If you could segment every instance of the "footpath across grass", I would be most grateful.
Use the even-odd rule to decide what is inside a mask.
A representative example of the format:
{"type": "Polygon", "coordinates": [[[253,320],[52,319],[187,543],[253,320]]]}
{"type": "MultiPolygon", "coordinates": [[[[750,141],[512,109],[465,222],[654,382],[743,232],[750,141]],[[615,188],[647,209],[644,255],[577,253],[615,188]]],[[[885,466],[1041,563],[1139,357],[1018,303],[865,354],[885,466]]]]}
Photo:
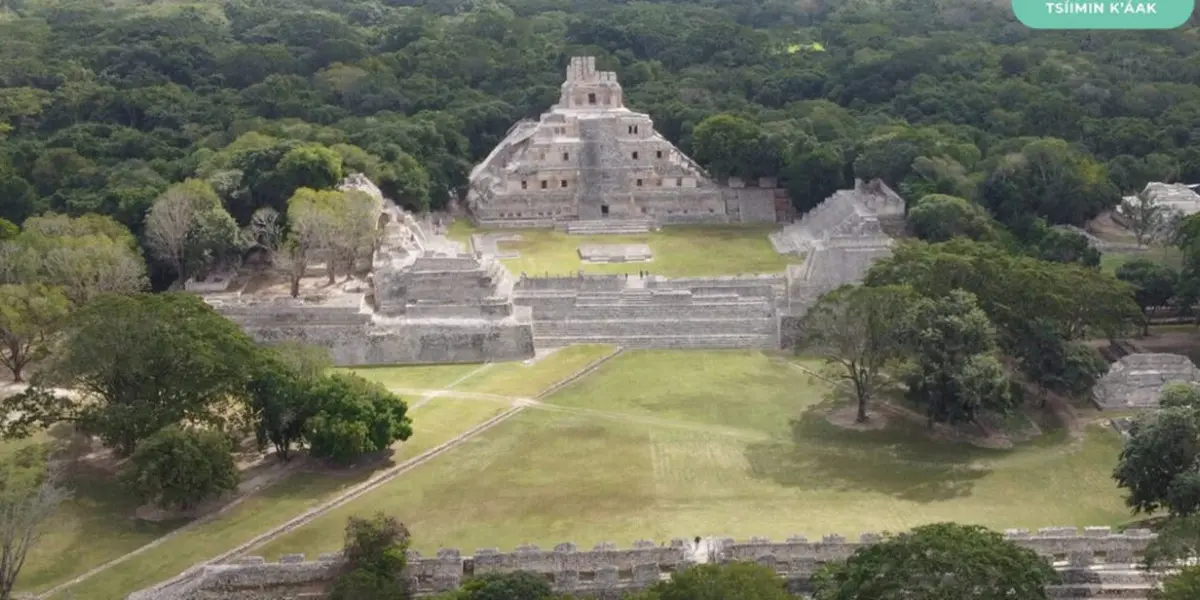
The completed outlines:
{"type": "MultiPolygon", "coordinates": [[[[379,465],[373,468],[348,471],[320,470],[301,471],[270,487],[249,497],[227,513],[208,523],[178,534],[154,549],[108,569],[60,593],[55,598],[77,600],[117,600],[132,592],[170,578],[199,562],[220,554],[334,497],[339,493],[369,478],[373,472],[390,465],[379,465]]],[[[389,464],[399,463],[412,458],[450,439],[505,410],[508,406],[498,403],[441,397],[413,410],[414,434],[408,441],[396,444],[389,464]]],[[[111,560],[140,546],[113,546],[102,536],[78,544],[94,548],[97,560],[81,565],[64,564],[68,569],[51,578],[43,577],[40,586],[36,580],[26,583],[23,576],[21,589],[38,590],[71,578],[107,560],[111,560]]],[[[115,524],[128,526],[129,515],[122,515],[115,524]]],[[[148,544],[155,536],[143,541],[148,544]]]]}
{"type": "Polygon", "coordinates": [[[900,421],[874,431],[851,430],[829,423],[825,385],[786,363],[795,359],[752,352],[626,352],[586,378],[546,399],[547,407],[533,407],[417,469],[338,514],[249,553],[275,558],[289,552],[317,553],[339,549],[345,516],[382,511],[403,520],[413,533],[416,548],[427,553],[441,547],[509,549],[525,542],[548,547],[566,540],[588,546],[605,540],[627,545],[634,540],[715,535],[787,537],[903,530],[919,524],[950,520],[998,528],[1119,524],[1129,517],[1110,475],[1122,442],[1111,430],[1092,425],[1077,439],[1059,431],[1004,451],[931,440],[924,427],[900,421]]]}

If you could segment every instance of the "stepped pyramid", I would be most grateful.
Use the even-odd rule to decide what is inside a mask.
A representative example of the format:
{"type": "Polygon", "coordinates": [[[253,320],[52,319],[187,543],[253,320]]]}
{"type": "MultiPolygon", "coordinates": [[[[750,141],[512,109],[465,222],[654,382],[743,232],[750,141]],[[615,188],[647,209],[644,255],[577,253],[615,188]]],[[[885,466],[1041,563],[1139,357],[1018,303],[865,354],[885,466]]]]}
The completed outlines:
{"type": "MultiPolygon", "coordinates": [[[[559,101],[536,121],[527,120],[516,123],[505,138],[471,173],[467,205],[475,222],[487,226],[549,226],[570,221],[729,222],[763,214],[761,205],[773,207],[774,189],[744,188],[733,190],[711,180],[702,168],[656,131],[648,114],[632,111],[624,105],[623,91],[614,72],[597,71],[594,57],[574,57],[568,66],[559,101]],[[754,207],[743,209],[747,202],[755,202],[754,207]]],[[[773,182],[764,182],[764,188],[773,188],[773,182]]]]}

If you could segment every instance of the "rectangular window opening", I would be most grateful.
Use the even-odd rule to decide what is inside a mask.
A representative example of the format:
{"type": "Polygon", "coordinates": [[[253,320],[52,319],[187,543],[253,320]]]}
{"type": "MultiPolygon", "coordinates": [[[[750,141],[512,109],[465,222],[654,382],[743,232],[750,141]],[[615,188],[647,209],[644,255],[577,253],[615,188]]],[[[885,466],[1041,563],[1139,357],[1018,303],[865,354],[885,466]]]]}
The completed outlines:
{"type": "Polygon", "coordinates": [[[541,183],[541,188],[543,189],[547,189],[548,187],[548,181],[544,180],[542,180],[541,183]]]}
{"type": "Polygon", "coordinates": [[[592,105],[596,104],[596,94],[594,93],[588,93],[587,98],[588,104],[592,105]]]}
{"type": "Polygon", "coordinates": [[[562,155],[562,160],[564,161],[568,161],[569,159],[569,154],[568,152],[564,152],[562,155]]]}
{"type": "Polygon", "coordinates": [[[632,159],[637,160],[639,156],[639,154],[637,151],[633,151],[635,152],[632,152],[632,159]]]}
{"type": "Polygon", "coordinates": [[[520,181],[521,189],[527,189],[527,181],[525,180],[520,181]]]}
{"type": "Polygon", "coordinates": [[[663,153],[660,149],[659,151],[656,151],[656,158],[660,159],[663,157],[663,153]]]}
{"type": "Polygon", "coordinates": [[[637,179],[636,182],[636,186],[641,187],[643,184],[643,180],[641,179],[637,179]]]}
{"type": "Polygon", "coordinates": [[[568,187],[568,183],[567,180],[560,180],[560,186],[561,188],[565,188],[568,187]]]}

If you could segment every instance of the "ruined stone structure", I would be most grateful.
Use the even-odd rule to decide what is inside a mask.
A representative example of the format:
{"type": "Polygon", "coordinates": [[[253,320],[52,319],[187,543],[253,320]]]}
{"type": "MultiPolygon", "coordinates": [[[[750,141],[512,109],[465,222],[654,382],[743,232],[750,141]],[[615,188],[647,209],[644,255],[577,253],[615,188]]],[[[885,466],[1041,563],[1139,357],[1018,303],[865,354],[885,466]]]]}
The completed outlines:
{"type": "MultiPolygon", "coordinates": [[[[211,291],[203,297],[221,313],[239,324],[258,341],[298,341],[328,348],[335,363],[341,366],[413,363],[485,362],[492,360],[521,360],[534,356],[530,310],[512,304],[513,279],[494,257],[466,252],[458,244],[432,232],[390,202],[384,202],[382,239],[374,255],[370,282],[351,282],[342,287],[292,298],[285,294],[268,295],[244,293],[245,280],[240,288],[211,291]]],[[[363,178],[355,176],[344,185],[379,195],[379,190],[363,178]]]]}
{"type": "Polygon", "coordinates": [[[1097,383],[1093,389],[1093,402],[1102,409],[1157,408],[1162,389],[1169,383],[1176,382],[1200,384],[1200,371],[1187,356],[1163,353],[1138,353],[1126,355],[1111,365],[1109,371],[1097,383]]]}
{"type": "MultiPolygon", "coordinates": [[[[419,597],[457,588],[466,577],[493,572],[530,571],[548,578],[558,592],[594,595],[600,598],[615,598],[624,591],[646,587],[694,564],[709,562],[752,561],[774,568],[796,594],[806,591],[811,574],[823,563],[846,558],[860,546],[881,540],[878,534],[864,534],[855,542],[833,534],[812,542],[797,536],[778,543],[762,537],[739,543],[730,538],[708,538],[698,546],[678,538],[663,546],[651,541],[636,542],[631,549],[619,549],[609,542],[583,552],[573,543],[558,544],[552,551],[526,545],[506,554],[493,549],[477,549],[473,556],[463,556],[458,549],[443,549],[431,558],[411,552],[405,578],[419,597]]],[[[1105,527],[1043,529],[1035,533],[1024,530],[1008,530],[1007,538],[1050,559],[1063,576],[1063,584],[1051,589],[1052,597],[1081,599],[1094,598],[1144,598],[1155,581],[1134,566],[1154,536],[1147,529],[1116,533],[1105,527]]],[[[278,563],[267,563],[260,557],[245,557],[231,564],[200,565],[163,584],[130,595],[126,600],[317,600],[343,564],[340,555],[332,554],[310,562],[302,555],[287,555],[278,563]]]]}
{"type": "Polygon", "coordinates": [[[879,180],[864,183],[857,179],[852,190],[840,190],[794,223],[771,235],[771,242],[780,253],[795,253],[805,257],[803,264],[790,266],[787,271],[787,303],[781,307],[781,343],[788,348],[796,341],[800,320],[824,293],[846,284],[859,283],[874,262],[891,255],[894,239],[904,228],[905,203],[901,197],[879,180]]]}
{"type": "Polygon", "coordinates": [[[609,343],[631,348],[751,348],[776,349],[780,348],[778,310],[786,285],[783,275],[754,275],[706,278],[667,278],[655,276],[581,275],[571,277],[521,277],[515,288],[514,303],[532,309],[535,344],[540,347],[554,347],[577,343],[609,343]]]}
{"type": "MultiPolygon", "coordinates": [[[[245,281],[206,283],[206,300],[261,341],[296,340],[329,348],[336,365],[503,361],[529,358],[537,348],[558,347],[575,343],[610,343],[632,348],[748,348],[777,349],[794,344],[800,318],[822,293],[841,285],[859,281],[872,262],[891,253],[892,233],[903,227],[903,200],[877,180],[838,192],[795,223],[770,236],[778,252],[803,254],[805,261],[781,274],[688,278],[634,275],[513,276],[496,259],[515,255],[500,248],[496,242],[520,239],[514,234],[474,234],[469,252],[388,202],[384,202],[383,238],[374,256],[371,280],[293,298],[285,294],[243,293],[245,281]]],[[[590,260],[653,260],[648,247],[631,245],[614,258],[604,256],[611,248],[586,249],[590,260]]],[[[345,185],[377,195],[380,191],[362,177],[350,179],[345,185]]]]}
{"type": "Polygon", "coordinates": [[[580,233],[641,233],[664,223],[775,222],[775,181],[762,179],[757,187],[748,187],[737,180],[721,186],[709,178],[701,167],[655,131],[649,115],[632,111],[625,106],[622,89],[614,72],[597,71],[594,57],[572,57],[558,103],[536,121],[526,120],[514,124],[503,141],[471,172],[467,206],[475,222],[488,227],[550,227],[565,223],[569,231],[580,233]]]}

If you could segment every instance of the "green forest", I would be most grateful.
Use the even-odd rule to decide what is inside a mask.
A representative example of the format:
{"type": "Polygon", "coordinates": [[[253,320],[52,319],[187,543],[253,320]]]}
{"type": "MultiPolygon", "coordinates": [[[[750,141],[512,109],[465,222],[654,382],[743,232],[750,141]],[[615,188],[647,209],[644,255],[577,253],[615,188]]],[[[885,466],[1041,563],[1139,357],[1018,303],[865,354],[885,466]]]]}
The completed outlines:
{"type": "MultiPolygon", "coordinates": [[[[208,182],[239,226],[246,227],[258,207],[284,210],[297,187],[329,188],[347,171],[364,171],[390,196],[411,209],[439,209],[464,190],[469,170],[519,118],[534,117],[554,102],[570,55],[596,55],[599,68],[617,71],[632,109],[650,113],[660,131],[717,176],[778,176],[803,212],[855,178],[881,177],[911,201],[934,192],[974,200],[1021,237],[1035,236],[1037,222],[1081,224],[1150,181],[1200,181],[1200,34],[1194,26],[1155,32],[1062,32],[1030,30],[1015,20],[1006,2],[772,0],[680,2],[541,0],[426,2],[422,0],[236,0],[184,3],[149,0],[2,0],[0,29],[0,217],[15,224],[43,212],[108,215],[128,227],[143,246],[146,211],[169,185],[191,178],[208,182]]],[[[178,275],[168,261],[151,260],[151,280],[160,288],[178,275]]]]}

